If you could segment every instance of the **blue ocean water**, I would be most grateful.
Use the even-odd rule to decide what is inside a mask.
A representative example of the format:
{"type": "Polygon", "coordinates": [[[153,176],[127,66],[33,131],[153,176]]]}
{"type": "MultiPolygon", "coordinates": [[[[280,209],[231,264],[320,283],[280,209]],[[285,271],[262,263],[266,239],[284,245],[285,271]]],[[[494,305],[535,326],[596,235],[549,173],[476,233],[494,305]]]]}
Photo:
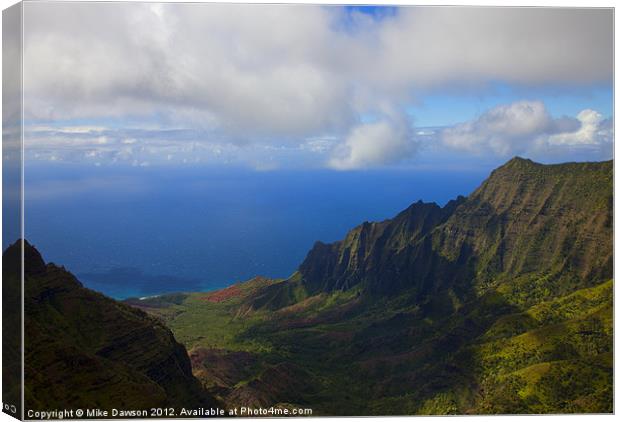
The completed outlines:
{"type": "Polygon", "coordinates": [[[26,169],[26,204],[25,208],[26,238],[40,250],[46,260],[65,266],[87,286],[116,298],[153,295],[173,291],[204,291],[222,287],[259,275],[270,277],[286,277],[293,273],[316,240],[327,242],[342,238],[349,229],[365,221],[377,221],[392,217],[415,201],[436,202],[441,205],[460,194],[469,195],[487,176],[491,169],[461,170],[392,170],[341,172],[325,170],[288,170],[261,172],[244,169],[190,167],[186,168],[162,167],[156,168],[86,167],[63,165],[34,166],[26,169]]]}

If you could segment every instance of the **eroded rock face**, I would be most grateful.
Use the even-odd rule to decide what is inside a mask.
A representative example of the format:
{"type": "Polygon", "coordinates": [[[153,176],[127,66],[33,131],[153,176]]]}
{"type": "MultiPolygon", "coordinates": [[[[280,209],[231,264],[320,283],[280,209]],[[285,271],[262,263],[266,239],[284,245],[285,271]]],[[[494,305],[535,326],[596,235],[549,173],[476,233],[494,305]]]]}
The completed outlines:
{"type": "Polygon", "coordinates": [[[443,208],[434,203],[416,202],[393,219],[374,223],[366,222],[350,231],[343,240],[330,244],[317,242],[299,268],[304,280],[304,284],[310,294],[322,291],[345,290],[364,282],[371,283],[380,277],[384,280],[392,276],[393,270],[386,267],[391,265],[390,261],[395,254],[411,245],[417,244],[439,224],[443,223],[453,209],[456,201],[452,201],[443,208]]]}
{"type": "Polygon", "coordinates": [[[575,279],[577,284],[586,287],[589,280],[602,280],[612,277],[612,162],[543,165],[519,158],[514,158],[498,169],[474,192],[467,198],[460,197],[441,208],[435,204],[415,203],[391,220],[375,223],[365,223],[351,230],[343,240],[330,244],[316,243],[299,268],[306,291],[311,295],[323,291],[344,290],[362,284],[368,291],[385,294],[399,293],[404,289],[416,289],[423,295],[451,286],[461,286],[461,290],[468,289],[467,282],[485,283],[508,277],[512,278],[533,272],[548,273],[551,278],[575,279]]]}
{"type": "Polygon", "coordinates": [[[288,405],[312,408],[316,415],[394,415],[413,414],[612,413],[613,409],[613,375],[612,186],[613,162],[543,165],[516,158],[496,170],[474,193],[444,206],[416,203],[390,221],[361,224],[340,241],[330,244],[317,243],[297,272],[285,280],[247,281],[217,292],[190,294],[183,299],[160,297],[139,302],[142,309],[165,318],[180,338],[197,339],[191,344],[194,373],[208,389],[233,406],[288,405]],[[208,324],[225,326],[231,336],[225,344],[208,336],[208,324]],[[175,301],[173,313],[166,306],[175,301]]]}
{"type": "MultiPolygon", "coordinates": [[[[27,409],[78,408],[101,408],[122,407],[143,409],[166,406],[217,406],[216,400],[202,389],[199,382],[192,376],[190,360],[184,347],[177,342],[169,329],[156,319],[139,310],[118,302],[86,288],[68,271],[53,264],[46,265],[36,249],[25,242],[25,379],[26,391],[25,404],[27,409]]],[[[5,254],[18,253],[17,243],[6,250],[5,254]]]]}

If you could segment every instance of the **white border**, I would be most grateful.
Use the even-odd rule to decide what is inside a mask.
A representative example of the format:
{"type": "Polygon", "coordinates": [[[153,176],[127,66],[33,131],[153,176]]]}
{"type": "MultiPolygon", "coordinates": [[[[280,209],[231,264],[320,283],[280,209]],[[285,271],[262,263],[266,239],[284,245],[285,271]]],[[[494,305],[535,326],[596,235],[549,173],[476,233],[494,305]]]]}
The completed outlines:
{"type": "MultiPolygon", "coordinates": [[[[303,1],[297,0],[279,1],[263,1],[257,0],[235,1],[225,0],[220,3],[261,3],[265,4],[282,3],[305,4],[305,3],[346,5],[353,4],[394,5],[427,5],[450,6],[526,6],[583,7],[615,7],[615,2],[608,0],[575,0],[563,1],[555,0],[525,1],[505,0],[501,2],[490,0],[478,0],[470,1],[462,0],[440,1],[418,0],[385,0],[363,1],[345,0],[335,1],[325,0],[303,1]]],[[[571,420],[582,419],[585,415],[552,415],[548,416],[453,416],[458,418],[463,417],[473,421],[520,421],[533,418],[544,418],[549,421],[571,420]]],[[[615,80],[617,67],[617,57],[618,35],[615,29],[615,18],[614,21],[614,101],[613,112],[614,128],[616,121],[615,110],[617,106],[618,99],[615,94],[615,80]]],[[[619,201],[616,187],[620,185],[620,176],[616,170],[614,161],[614,222],[618,219],[619,201]]],[[[619,387],[617,367],[614,363],[614,409],[618,402],[618,393],[619,387]]],[[[437,417],[428,417],[406,416],[397,418],[407,420],[425,421],[436,420],[437,417]]],[[[17,0],[0,0],[1,9],[5,9],[17,3],[17,0]]],[[[618,244],[614,241],[614,268],[617,268],[620,257],[618,253],[618,244]]],[[[614,418],[615,415],[588,415],[584,417],[600,420],[614,418]]],[[[14,420],[9,415],[1,413],[0,422],[8,422],[14,420]]],[[[614,307],[614,321],[620,321],[619,307],[614,307]]],[[[614,323],[614,359],[617,348],[616,326],[614,323]]],[[[337,418],[312,417],[310,421],[325,421],[337,418]]],[[[370,417],[349,417],[345,420],[361,421],[370,417]]],[[[238,418],[242,420],[261,420],[274,418],[238,418]]],[[[23,203],[23,174],[24,168],[22,160],[22,205],[23,203]]],[[[188,1],[178,0],[166,0],[171,3],[176,2],[182,3],[188,1]]],[[[616,283],[614,283],[614,305],[616,297],[616,283]]],[[[177,421],[180,419],[159,419],[163,421],[177,421]]],[[[23,237],[23,206],[22,208],[22,239],[23,237]]],[[[147,0],[131,0],[137,2],[150,2],[147,0]]],[[[616,228],[614,224],[614,240],[616,239],[616,228]]],[[[0,187],[1,185],[1,159],[0,161],[0,187]]],[[[100,0],[79,0],[83,2],[100,0]]],[[[614,139],[614,160],[616,159],[614,139]]],[[[0,34],[2,24],[0,18],[0,34]]],[[[2,110],[0,101],[0,116],[2,110]]],[[[0,206],[0,221],[2,213],[0,206]]],[[[382,420],[387,417],[378,417],[382,420]]],[[[111,1],[123,1],[121,0],[107,0],[111,1]]],[[[1,79],[1,66],[0,68],[0,81],[1,79]]]]}

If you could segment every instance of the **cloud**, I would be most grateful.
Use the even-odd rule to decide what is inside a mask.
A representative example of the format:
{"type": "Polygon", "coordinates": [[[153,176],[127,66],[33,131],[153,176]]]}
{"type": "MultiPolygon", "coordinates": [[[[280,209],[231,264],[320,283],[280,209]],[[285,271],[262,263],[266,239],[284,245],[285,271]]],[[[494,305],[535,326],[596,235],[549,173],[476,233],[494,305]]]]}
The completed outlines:
{"type": "MultiPolygon", "coordinates": [[[[138,140],[133,145],[115,141],[121,134],[102,133],[108,137],[108,147],[97,147],[98,159],[157,161],[152,155],[159,151],[162,161],[171,156],[184,160],[209,160],[218,155],[225,161],[238,159],[234,155],[256,153],[261,156],[243,161],[272,163],[273,157],[266,146],[287,146],[330,156],[326,163],[337,169],[389,164],[413,153],[408,125],[395,118],[383,118],[380,122],[359,124],[362,115],[383,115],[386,105],[401,114],[418,97],[431,93],[470,90],[476,92],[496,81],[526,87],[586,87],[612,83],[613,12],[609,9],[404,7],[378,18],[337,6],[169,3],[63,3],[31,2],[25,4],[24,61],[25,116],[29,120],[42,122],[119,122],[123,125],[152,123],[185,130],[160,139],[143,132],[125,138],[138,140]],[[308,144],[308,139],[338,139],[328,144],[308,144]],[[177,152],[185,141],[194,155],[177,152]]],[[[479,122],[487,127],[486,143],[498,153],[507,153],[530,135],[518,131],[541,131],[543,125],[576,125],[574,119],[560,121],[543,114],[514,109],[515,115],[496,116],[497,122],[479,122]],[[511,147],[491,135],[502,125],[518,119],[525,127],[509,126],[511,147]]],[[[451,143],[476,149],[476,139],[483,137],[477,128],[455,127],[451,143]]],[[[90,139],[77,133],[47,134],[61,149],[66,139],[90,139]]],[[[56,150],[47,156],[59,157],[56,150]]]]}
{"type": "Polygon", "coordinates": [[[109,3],[67,4],[27,6],[25,53],[25,83],[29,117],[40,119],[54,119],[159,115],[171,121],[194,127],[222,129],[235,141],[270,136],[291,137],[347,128],[355,116],[348,105],[349,93],[345,74],[333,73],[324,56],[337,53],[331,43],[330,14],[325,8],[300,6],[226,5],[206,4],[119,4],[109,3]]]}
{"type": "Polygon", "coordinates": [[[476,119],[446,128],[439,134],[442,144],[453,149],[466,151],[477,154],[492,154],[504,157],[515,154],[530,153],[559,146],[600,145],[611,141],[612,133],[610,125],[605,125],[601,114],[593,110],[587,109],[580,112],[576,118],[552,118],[543,103],[539,101],[521,101],[498,106],[487,111],[476,119]]]}
{"type": "Polygon", "coordinates": [[[532,86],[543,84],[586,84],[594,82],[611,82],[613,68],[612,15],[609,10],[597,9],[478,7],[415,7],[404,9],[397,19],[385,21],[377,31],[380,44],[380,53],[370,68],[377,70],[373,78],[391,81],[398,87],[413,86],[418,88],[453,89],[459,86],[478,86],[495,80],[532,86]]]}
{"type": "Polygon", "coordinates": [[[376,122],[362,124],[352,129],[344,142],[335,149],[328,163],[330,167],[340,170],[349,170],[395,163],[403,160],[409,157],[414,153],[416,145],[413,141],[410,127],[404,119],[394,119],[386,118],[376,122]]]}
{"type": "Polygon", "coordinates": [[[522,101],[506,105],[498,106],[487,111],[474,120],[459,124],[443,130],[442,135],[443,143],[452,148],[481,153],[491,151],[496,154],[504,156],[526,147],[526,144],[540,135],[552,131],[554,126],[553,121],[542,102],[522,101]]]}
{"type": "Polygon", "coordinates": [[[246,145],[239,145],[217,137],[211,132],[199,129],[127,128],[128,129],[99,126],[32,126],[25,129],[25,157],[30,162],[57,162],[94,165],[99,166],[119,164],[140,167],[152,165],[200,164],[241,166],[264,170],[280,168],[318,167],[323,166],[327,155],[338,141],[337,137],[329,137],[309,139],[299,145],[286,142],[254,143],[246,145]]]}
{"type": "Polygon", "coordinates": [[[576,116],[580,124],[578,130],[571,132],[558,133],[549,137],[548,143],[552,145],[588,145],[599,144],[603,142],[609,142],[611,139],[611,127],[605,125],[603,116],[595,110],[585,109],[576,116]]]}
{"type": "Polygon", "coordinates": [[[348,131],[359,113],[375,110],[380,101],[400,102],[416,90],[477,86],[492,80],[528,84],[574,84],[611,83],[612,77],[612,12],[599,9],[402,7],[393,15],[374,20],[358,12],[347,18],[345,8],[306,5],[85,3],[26,3],[25,86],[29,116],[44,118],[144,115],[160,112],[171,118],[211,127],[216,126],[243,137],[259,135],[280,136],[315,135],[327,132],[348,131]],[[346,17],[349,31],[341,26],[346,17]]]}

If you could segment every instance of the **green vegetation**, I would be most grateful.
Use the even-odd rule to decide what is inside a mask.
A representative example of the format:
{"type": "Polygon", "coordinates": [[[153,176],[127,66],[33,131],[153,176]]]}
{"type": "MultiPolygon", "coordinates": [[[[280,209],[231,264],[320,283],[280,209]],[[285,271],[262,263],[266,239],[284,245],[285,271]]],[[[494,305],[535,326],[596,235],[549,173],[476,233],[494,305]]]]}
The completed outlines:
{"type": "Polygon", "coordinates": [[[288,280],[254,280],[211,294],[188,294],[182,301],[162,306],[151,299],[141,302],[143,309],[164,319],[180,341],[189,347],[194,371],[205,387],[230,405],[250,404],[311,406],[318,415],[612,412],[612,296],[612,162],[544,166],[517,157],[498,169],[469,197],[450,202],[444,207],[418,202],[391,220],[363,224],[352,230],[344,240],[328,245],[318,242],[294,275],[288,280]]]}
{"type": "MultiPolygon", "coordinates": [[[[285,280],[255,279],[210,293],[181,293],[119,303],[82,287],[70,273],[51,264],[46,265],[33,247],[26,246],[25,322],[26,406],[32,408],[127,406],[133,408],[170,405],[211,406],[219,399],[228,406],[254,406],[311,407],[316,415],[492,414],[511,413],[608,413],[613,411],[613,299],[612,162],[544,166],[517,157],[495,171],[472,195],[449,202],[445,207],[417,202],[391,220],[357,226],[341,241],[330,244],[317,242],[295,274],[285,280]]],[[[19,269],[10,267],[4,281],[18,282],[19,269]]],[[[4,255],[21,253],[12,246],[4,255]]]]}
{"type": "MultiPolygon", "coordinates": [[[[37,250],[25,241],[25,281],[24,285],[25,337],[25,408],[33,410],[100,408],[108,411],[113,408],[144,409],[169,406],[218,406],[216,399],[204,390],[191,371],[191,363],[183,346],[176,342],[170,330],[159,321],[140,310],[118,302],[83,287],[75,277],[63,268],[45,263],[37,250]]],[[[19,268],[12,268],[4,282],[19,285],[19,268]]],[[[19,242],[5,250],[4,257],[22,253],[19,242]]]]}
{"type": "Polygon", "coordinates": [[[247,351],[251,368],[228,383],[210,384],[212,371],[217,371],[221,361],[206,360],[194,362],[195,373],[210,388],[231,405],[252,402],[267,405],[276,404],[278,395],[287,392],[286,402],[313,406],[318,414],[412,414],[611,412],[612,340],[612,282],[608,281],[594,287],[579,290],[569,295],[539,304],[519,312],[505,302],[500,294],[488,294],[445,317],[428,317],[426,312],[403,297],[366,302],[354,291],[337,292],[318,295],[277,311],[257,310],[251,316],[235,314],[243,298],[232,298],[220,303],[204,301],[198,294],[188,296],[186,302],[177,305],[180,317],[168,322],[175,333],[192,332],[192,326],[183,325],[194,318],[202,320],[205,327],[217,325],[229,328],[225,343],[219,338],[205,336],[187,343],[194,353],[203,348],[234,358],[230,351],[247,351]],[[304,390],[294,390],[269,378],[260,383],[266,371],[285,362],[304,375],[304,390]],[[268,391],[247,388],[257,383],[268,391]]]}
{"type": "MultiPolygon", "coordinates": [[[[238,286],[238,291],[221,301],[209,301],[209,294],[201,293],[193,293],[186,295],[181,303],[169,303],[162,309],[156,306],[154,301],[150,299],[145,301],[150,307],[146,309],[161,316],[167,324],[174,332],[177,339],[191,350],[197,347],[207,347],[223,349],[234,351],[269,352],[272,347],[269,343],[260,339],[239,339],[239,334],[265,319],[259,314],[250,313],[243,317],[235,317],[243,312],[242,308],[243,300],[257,288],[255,284],[259,283],[263,286],[271,285],[271,280],[262,279],[252,281],[238,286]]],[[[169,296],[164,296],[160,301],[165,299],[169,296]]]]}

